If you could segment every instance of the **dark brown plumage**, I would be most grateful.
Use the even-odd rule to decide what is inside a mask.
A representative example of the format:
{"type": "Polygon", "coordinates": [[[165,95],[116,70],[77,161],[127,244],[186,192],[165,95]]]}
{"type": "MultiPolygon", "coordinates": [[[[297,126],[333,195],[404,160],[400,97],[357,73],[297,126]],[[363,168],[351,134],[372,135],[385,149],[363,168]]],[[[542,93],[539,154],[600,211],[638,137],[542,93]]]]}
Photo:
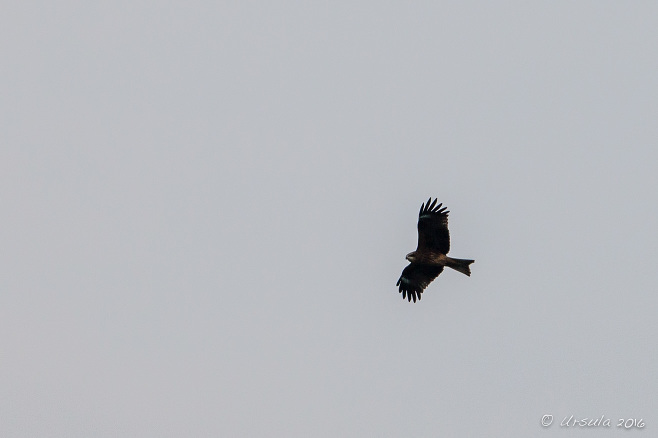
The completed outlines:
{"type": "Polygon", "coordinates": [[[450,238],[448,228],[448,211],[440,204],[436,205],[438,199],[434,200],[430,197],[427,202],[422,204],[419,212],[418,227],[418,245],[415,251],[407,254],[406,258],[410,263],[403,271],[396,285],[398,286],[403,298],[407,298],[409,302],[419,300],[423,291],[443,270],[444,265],[470,276],[470,265],[474,260],[455,259],[447,256],[450,248],[450,238]]]}

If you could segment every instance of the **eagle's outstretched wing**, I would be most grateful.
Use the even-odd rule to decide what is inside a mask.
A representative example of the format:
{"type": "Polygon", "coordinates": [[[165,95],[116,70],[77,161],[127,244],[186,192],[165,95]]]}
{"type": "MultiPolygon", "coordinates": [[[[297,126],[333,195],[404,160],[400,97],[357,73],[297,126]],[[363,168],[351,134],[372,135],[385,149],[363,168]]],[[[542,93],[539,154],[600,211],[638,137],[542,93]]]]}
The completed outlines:
{"type": "Polygon", "coordinates": [[[408,297],[408,302],[412,300],[416,303],[416,299],[420,300],[422,291],[443,271],[443,266],[430,265],[426,265],[411,263],[403,271],[396,285],[399,286],[399,292],[402,293],[403,299],[408,297]]]}
{"type": "Polygon", "coordinates": [[[439,199],[435,199],[432,203],[430,198],[427,203],[423,203],[419,211],[418,230],[418,242],[417,251],[434,251],[443,254],[447,254],[450,248],[450,240],[448,228],[448,215],[449,211],[446,211],[446,207],[441,208],[442,204],[435,205],[439,199]]]}

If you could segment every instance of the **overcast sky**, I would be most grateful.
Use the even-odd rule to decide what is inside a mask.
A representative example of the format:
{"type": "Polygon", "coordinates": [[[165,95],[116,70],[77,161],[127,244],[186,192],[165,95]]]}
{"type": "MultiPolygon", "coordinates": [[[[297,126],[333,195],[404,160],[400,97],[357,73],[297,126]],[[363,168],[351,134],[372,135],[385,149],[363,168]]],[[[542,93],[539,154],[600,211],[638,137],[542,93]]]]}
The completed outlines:
{"type": "Polygon", "coordinates": [[[565,418],[611,418],[611,426],[589,431],[598,436],[621,436],[618,419],[644,418],[646,438],[658,428],[657,336],[658,292],[658,6],[653,2],[452,2],[151,1],[67,2],[8,2],[0,13],[0,215],[0,436],[5,437],[288,437],[585,436],[589,432],[558,425],[565,418]],[[395,285],[409,252],[416,248],[417,209],[431,195],[449,208],[453,257],[476,259],[470,278],[448,269],[429,286],[419,303],[403,301],[395,285]],[[556,419],[547,429],[539,423],[549,413],[556,419]]]}

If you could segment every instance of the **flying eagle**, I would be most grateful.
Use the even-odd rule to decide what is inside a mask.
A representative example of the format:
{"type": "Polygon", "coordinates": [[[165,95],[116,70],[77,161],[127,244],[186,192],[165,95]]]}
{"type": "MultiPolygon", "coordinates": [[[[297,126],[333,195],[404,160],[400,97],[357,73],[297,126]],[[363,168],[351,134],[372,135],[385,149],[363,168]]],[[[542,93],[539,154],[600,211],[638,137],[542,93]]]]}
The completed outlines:
{"type": "Polygon", "coordinates": [[[427,202],[422,204],[419,212],[418,227],[418,244],[416,250],[406,255],[406,259],[411,263],[403,271],[396,285],[398,286],[403,298],[407,298],[409,302],[419,300],[423,291],[443,270],[445,265],[470,277],[470,270],[469,265],[475,261],[452,258],[446,255],[450,248],[450,240],[448,226],[448,213],[441,203],[436,205],[438,199],[433,200],[430,196],[427,202]]]}

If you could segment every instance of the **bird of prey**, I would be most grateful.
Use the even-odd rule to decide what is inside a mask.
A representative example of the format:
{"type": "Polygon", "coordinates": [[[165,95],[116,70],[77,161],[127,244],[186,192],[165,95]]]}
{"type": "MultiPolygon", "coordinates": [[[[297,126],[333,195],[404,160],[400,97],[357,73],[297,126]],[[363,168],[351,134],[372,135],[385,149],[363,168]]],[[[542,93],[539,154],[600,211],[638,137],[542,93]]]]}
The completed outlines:
{"type": "Polygon", "coordinates": [[[427,202],[422,204],[419,213],[418,226],[418,242],[416,250],[406,255],[406,259],[411,263],[403,271],[396,285],[398,286],[403,298],[407,298],[409,302],[419,300],[423,291],[443,270],[445,265],[470,277],[470,270],[469,266],[474,260],[457,259],[446,256],[450,248],[450,240],[448,226],[448,213],[441,203],[436,205],[438,199],[434,200],[430,197],[427,202]]]}

